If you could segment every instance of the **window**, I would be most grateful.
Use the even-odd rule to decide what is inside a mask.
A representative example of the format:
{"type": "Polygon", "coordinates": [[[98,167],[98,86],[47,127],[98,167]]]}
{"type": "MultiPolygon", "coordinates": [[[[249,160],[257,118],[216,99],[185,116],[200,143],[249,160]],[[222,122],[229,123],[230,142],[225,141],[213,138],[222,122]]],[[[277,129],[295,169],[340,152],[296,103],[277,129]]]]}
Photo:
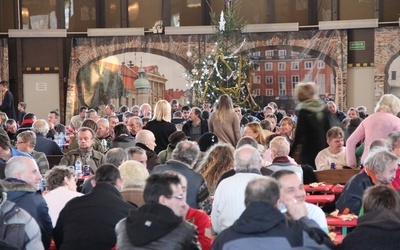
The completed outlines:
{"type": "Polygon", "coordinates": [[[312,75],[305,75],[304,81],[307,82],[312,82],[313,80],[312,79],[312,75]]]}
{"type": "Polygon", "coordinates": [[[318,60],[317,64],[317,68],[320,69],[324,69],[325,67],[325,62],[321,60],[318,60]]]}
{"type": "Polygon", "coordinates": [[[265,63],[265,71],[272,71],[272,63],[265,63]]]}
{"type": "Polygon", "coordinates": [[[396,80],[396,71],[391,71],[391,80],[396,80]]]}
{"type": "Polygon", "coordinates": [[[265,56],[268,57],[273,57],[274,55],[274,50],[266,50],[265,52],[265,56]]]}
{"type": "Polygon", "coordinates": [[[320,95],[325,95],[325,75],[323,74],[318,74],[317,76],[317,80],[316,82],[319,96],[320,95]]]}
{"type": "Polygon", "coordinates": [[[281,71],[285,70],[286,68],[286,63],[284,62],[279,62],[278,65],[278,70],[281,71]]]}
{"type": "Polygon", "coordinates": [[[260,84],[261,82],[261,76],[257,76],[259,75],[255,76],[254,75],[253,82],[255,84],[260,84]]]}
{"type": "Polygon", "coordinates": [[[285,96],[286,94],[286,76],[278,76],[278,80],[279,94],[281,96],[285,96]]]}
{"type": "Polygon", "coordinates": [[[299,81],[299,76],[297,75],[292,75],[292,96],[296,95],[295,94],[295,89],[297,85],[297,84],[299,81]]]}
{"type": "Polygon", "coordinates": [[[299,70],[299,62],[291,62],[291,70],[299,70]]]}
{"type": "Polygon", "coordinates": [[[312,61],[306,61],[304,62],[305,68],[305,69],[309,69],[307,70],[312,69],[312,61]]]}
{"type": "Polygon", "coordinates": [[[274,94],[274,93],[273,89],[266,89],[266,96],[273,96],[274,94]]]}
{"type": "Polygon", "coordinates": [[[273,76],[266,76],[265,79],[266,84],[272,84],[273,82],[273,76]]]}
{"type": "Polygon", "coordinates": [[[279,57],[285,57],[286,55],[286,50],[279,50],[278,54],[279,52],[279,57]]]}
{"type": "Polygon", "coordinates": [[[261,52],[259,51],[255,51],[257,52],[252,52],[252,56],[255,57],[260,57],[261,56],[261,52]]]}
{"type": "Polygon", "coordinates": [[[253,88],[252,95],[255,96],[259,96],[260,94],[260,89],[258,88],[254,89],[253,88]]]}
{"type": "Polygon", "coordinates": [[[253,67],[254,71],[260,71],[260,63],[257,62],[252,65],[254,65],[254,69],[253,67]]]}

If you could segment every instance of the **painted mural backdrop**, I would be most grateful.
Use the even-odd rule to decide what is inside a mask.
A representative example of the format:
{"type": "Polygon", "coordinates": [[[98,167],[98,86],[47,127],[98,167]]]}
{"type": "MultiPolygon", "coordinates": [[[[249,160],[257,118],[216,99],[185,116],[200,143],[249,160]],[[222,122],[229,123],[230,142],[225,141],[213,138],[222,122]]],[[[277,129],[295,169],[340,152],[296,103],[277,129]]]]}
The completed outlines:
{"type": "Polygon", "coordinates": [[[375,67],[375,92],[376,102],[383,94],[390,93],[394,94],[400,98],[400,29],[399,27],[386,27],[384,28],[379,28],[375,29],[375,51],[374,55],[375,67]]]}
{"type": "Polygon", "coordinates": [[[9,79],[9,66],[8,47],[8,43],[7,39],[0,39],[0,80],[4,80],[8,81],[9,79]]]}
{"type": "MultiPolygon", "coordinates": [[[[217,56],[216,51],[215,35],[183,35],[179,36],[149,35],[142,37],[88,38],[73,38],[67,95],[67,120],[76,113],[80,105],[96,108],[110,102],[118,106],[124,104],[130,106],[146,101],[153,105],[160,99],[178,99],[183,104],[200,103],[199,91],[194,91],[195,82],[192,76],[194,65],[198,65],[202,57],[211,59],[206,65],[209,69],[208,74],[217,73],[216,64],[211,60],[217,59],[223,61],[229,56],[238,56],[245,55],[250,57],[253,66],[249,72],[248,89],[257,105],[262,108],[268,101],[275,101],[281,107],[287,110],[294,108],[293,91],[297,83],[303,81],[316,81],[318,88],[318,93],[321,98],[326,100],[330,99],[335,100],[339,107],[343,108],[346,102],[345,97],[347,70],[347,31],[302,31],[298,32],[242,34],[243,44],[231,55],[217,56]]],[[[207,89],[211,95],[218,86],[213,81],[207,89]]],[[[231,69],[235,72],[240,65],[238,64],[231,69]]]]}

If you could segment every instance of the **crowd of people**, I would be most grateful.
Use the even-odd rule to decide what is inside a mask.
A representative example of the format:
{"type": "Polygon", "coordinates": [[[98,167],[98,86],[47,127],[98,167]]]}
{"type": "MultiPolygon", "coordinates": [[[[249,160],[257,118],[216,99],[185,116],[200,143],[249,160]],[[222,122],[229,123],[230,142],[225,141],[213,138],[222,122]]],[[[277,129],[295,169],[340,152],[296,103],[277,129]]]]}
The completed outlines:
{"type": "Polygon", "coordinates": [[[333,101],[325,102],[316,96],[314,83],[299,83],[296,89],[297,107],[289,116],[272,101],[258,113],[245,113],[240,106],[233,104],[229,95],[221,95],[214,105],[206,103],[200,108],[180,104],[177,100],[159,100],[153,107],[149,104],[117,107],[109,102],[101,111],[82,106],[67,124],[61,124],[60,113],[50,110],[47,119],[37,119],[34,113],[26,112],[27,103],[20,103],[23,118],[5,118],[0,129],[0,204],[4,225],[22,224],[20,233],[7,229],[0,239],[0,245],[25,249],[273,249],[334,249],[357,249],[380,242],[387,249],[396,249],[400,240],[393,236],[400,231],[400,198],[396,190],[400,189],[400,173],[397,168],[400,144],[400,99],[393,95],[383,95],[376,106],[374,114],[368,115],[365,107],[349,108],[347,113],[340,111],[333,101]],[[304,183],[314,178],[311,170],[342,169],[359,169],[359,173],[349,180],[335,205],[340,212],[346,210],[361,216],[357,228],[346,237],[341,245],[335,246],[328,236],[328,227],[324,211],[318,206],[305,201],[304,183]],[[89,173],[77,192],[78,175],[74,168],[78,161],[81,166],[89,166],[89,173]],[[60,156],[60,162],[52,167],[46,158],[54,155],[60,156]],[[68,149],[64,148],[64,137],[68,137],[68,149]],[[363,244],[357,245],[361,238],[363,244]]]}

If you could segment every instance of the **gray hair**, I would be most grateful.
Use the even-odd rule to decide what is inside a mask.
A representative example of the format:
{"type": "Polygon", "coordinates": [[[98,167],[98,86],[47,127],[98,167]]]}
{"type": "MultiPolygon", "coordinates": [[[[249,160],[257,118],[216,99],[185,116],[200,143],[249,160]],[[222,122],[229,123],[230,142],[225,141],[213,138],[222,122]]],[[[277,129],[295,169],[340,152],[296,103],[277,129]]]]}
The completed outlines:
{"type": "Polygon", "coordinates": [[[249,145],[245,145],[237,149],[236,149],[234,157],[234,170],[237,172],[247,172],[252,169],[256,169],[259,170],[261,166],[261,157],[259,151],[255,148],[249,145]]]}
{"type": "Polygon", "coordinates": [[[175,149],[173,150],[172,155],[172,159],[179,161],[180,161],[189,165],[193,165],[191,164],[196,161],[199,155],[200,151],[198,145],[193,142],[189,141],[182,141],[177,144],[177,145],[175,149]]]}
{"type": "Polygon", "coordinates": [[[47,134],[49,130],[49,126],[46,120],[42,119],[39,119],[35,121],[32,126],[32,131],[36,133],[36,134],[40,134],[45,135],[47,134]]]}
{"type": "Polygon", "coordinates": [[[120,166],[124,161],[128,160],[128,155],[124,149],[120,148],[111,148],[105,155],[105,162],[108,163],[114,164],[116,166],[120,166]]]}
{"type": "Polygon", "coordinates": [[[22,140],[26,142],[30,142],[30,146],[33,148],[35,147],[36,141],[36,134],[32,131],[24,131],[19,134],[18,134],[17,138],[21,138],[22,140]]]}
{"type": "Polygon", "coordinates": [[[146,154],[146,151],[143,149],[139,147],[135,146],[133,147],[127,148],[126,151],[128,156],[128,160],[134,160],[133,155],[137,153],[140,154],[146,154]]]}
{"type": "Polygon", "coordinates": [[[387,141],[391,144],[392,148],[396,148],[398,145],[397,146],[398,142],[398,141],[400,138],[400,131],[394,131],[390,133],[387,137],[387,141]]]}
{"type": "Polygon", "coordinates": [[[366,159],[364,163],[364,165],[368,166],[372,171],[374,173],[376,173],[384,171],[387,166],[391,163],[397,161],[398,157],[392,152],[388,149],[384,147],[377,147],[370,151],[369,152],[366,159]]]}
{"type": "Polygon", "coordinates": [[[105,127],[109,127],[109,121],[105,118],[100,118],[97,122],[97,124],[103,124],[107,126],[105,127]]]}
{"type": "Polygon", "coordinates": [[[5,169],[5,177],[8,178],[16,178],[18,173],[19,174],[22,173],[26,171],[26,167],[28,164],[32,164],[37,165],[34,159],[24,156],[14,156],[8,160],[5,169]]]}

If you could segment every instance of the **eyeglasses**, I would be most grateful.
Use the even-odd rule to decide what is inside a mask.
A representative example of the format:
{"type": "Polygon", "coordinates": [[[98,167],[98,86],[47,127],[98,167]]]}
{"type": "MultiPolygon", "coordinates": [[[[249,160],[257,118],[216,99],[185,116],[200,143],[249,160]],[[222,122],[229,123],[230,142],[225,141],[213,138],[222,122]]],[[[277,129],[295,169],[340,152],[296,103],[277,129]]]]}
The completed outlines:
{"type": "Polygon", "coordinates": [[[183,200],[184,196],[182,195],[173,195],[169,197],[171,198],[169,199],[173,198],[177,199],[181,201],[183,200]]]}

